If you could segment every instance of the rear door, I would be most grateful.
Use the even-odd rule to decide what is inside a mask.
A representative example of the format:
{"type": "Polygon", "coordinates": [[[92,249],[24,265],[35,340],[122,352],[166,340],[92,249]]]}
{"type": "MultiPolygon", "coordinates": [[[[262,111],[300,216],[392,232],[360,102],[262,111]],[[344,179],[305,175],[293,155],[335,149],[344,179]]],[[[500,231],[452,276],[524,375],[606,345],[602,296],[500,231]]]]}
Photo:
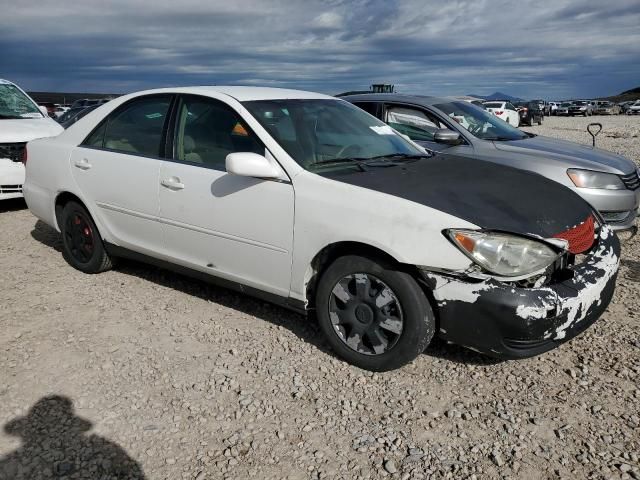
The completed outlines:
{"type": "Polygon", "coordinates": [[[170,94],[139,97],[122,105],[101,122],[80,146],[73,150],[70,160],[73,175],[91,212],[97,217],[118,245],[143,253],[156,254],[162,247],[162,230],[158,218],[159,203],[158,198],[160,168],[164,151],[168,115],[172,98],[170,94]]]}
{"type": "Polygon", "coordinates": [[[185,95],[181,97],[177,106],[174,132],[171,136],[174,144],[172,159],[163,162],[160,175],[160,220],[163,225],[166,251],[179,263],[187,267],[283,296],[289,295],[293,237],[294,193],[292,184],[287,180],[268,180],[232,175],[226,172],[225,165],[226,155],[235,152],[252,152],[267,156],[277,165],[258,137],[254,134],[236,111],[222,101],[206,97],[185,95]]]}

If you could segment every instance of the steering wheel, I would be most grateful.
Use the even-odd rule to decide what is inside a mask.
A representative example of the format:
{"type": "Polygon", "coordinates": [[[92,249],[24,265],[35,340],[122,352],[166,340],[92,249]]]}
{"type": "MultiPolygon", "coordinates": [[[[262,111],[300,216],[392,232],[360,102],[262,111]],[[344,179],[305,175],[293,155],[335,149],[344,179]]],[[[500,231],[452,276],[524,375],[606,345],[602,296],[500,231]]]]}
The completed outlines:
{"type": "Polygon", "coordinates": [[[352,156],[353,155],[344,155],[351,149],[355,149],[355,153],[359,152],[361,149],[360,145],[356,144],[349,144],[340,149],[336,155],[335,158],[340,158],[352,156]]]}

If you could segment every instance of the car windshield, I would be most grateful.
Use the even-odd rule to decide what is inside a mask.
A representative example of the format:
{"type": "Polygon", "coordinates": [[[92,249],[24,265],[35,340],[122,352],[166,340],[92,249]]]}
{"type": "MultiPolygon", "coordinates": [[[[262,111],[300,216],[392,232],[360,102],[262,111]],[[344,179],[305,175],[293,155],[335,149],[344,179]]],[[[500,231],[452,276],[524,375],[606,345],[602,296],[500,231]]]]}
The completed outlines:
{"type": "Polygon", "coordinates": [[[19,89],[15,85],[11,84],[0,83],[0,119],[31,118],[40,118],[43,116],[37,106],[19,89]]]}
{"type": "Polygon", "coordinates": [[[485,140],[503,141],[510,140],[520,140],[528,137],[524,133],[487,111],[476,107],[466,102],[451,102],[447,103],[434,105],[434,106],[459,124],[477,138],[485,140]]]}
{"type": "Polygon", "coordinates": [[[562,102],[561,107],[567,107],[571,106],[571,103],[563,103],[562,102]]]}
{"type": "Polygon", "coordinates": [[[583,101],[578,101],[574,102],[574,105],[577,106],[586,106],[587,104],[587,102],[583,101]]]}
{"type": "Polygon", "coordinates": [[[361,160],[416,156],[423,156],[424,152],[387,125],[346,101],[326,99],[292,99],[284,100],[250,101],[242,103],[249,111],[292,158],[305,169],[314,170],[330,165],[339,168],[350,165],[350,159],[361,160]]]}
{"type": "Polygon", "coordinates": [[[503,107],[503,103],[501,102],[486,102],[488,103],[484,103],[484,106],[488,108],[501,108],[503,107]]]}

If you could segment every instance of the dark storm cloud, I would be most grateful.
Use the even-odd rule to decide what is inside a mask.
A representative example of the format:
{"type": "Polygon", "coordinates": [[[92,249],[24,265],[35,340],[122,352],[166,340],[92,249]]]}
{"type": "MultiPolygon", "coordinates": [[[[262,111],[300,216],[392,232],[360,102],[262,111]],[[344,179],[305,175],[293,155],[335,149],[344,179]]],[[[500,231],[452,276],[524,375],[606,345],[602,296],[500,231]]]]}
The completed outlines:
{"type": "Polygon", "coordinates": [[[636,0],[571,2],[566,0],[527,2],[499,0],[402,1],[340,0],[290,2],[285,0],[232,2],[189,0],[173,4],[164,1],[132,0],[71,2],[64,0],[25,0],[16,5],[0,0],[1,9],[12,13],[0,18],[0,76],[17,82],[32,90],[123,92],[168,85],[211,84],[245,84],[295,87],[332,93],[365,88],[376,82],[394,82],[400,91],[436,94],[492,93],[495,89],[522,96],[570,97],[612,94],[640,84],[640,4],[636,0]]]}

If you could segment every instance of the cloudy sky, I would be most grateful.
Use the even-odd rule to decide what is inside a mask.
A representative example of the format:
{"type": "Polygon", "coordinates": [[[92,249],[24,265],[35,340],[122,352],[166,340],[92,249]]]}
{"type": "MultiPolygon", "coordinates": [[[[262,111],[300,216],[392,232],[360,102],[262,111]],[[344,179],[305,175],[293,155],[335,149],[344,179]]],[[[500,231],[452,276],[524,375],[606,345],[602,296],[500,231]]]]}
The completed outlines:
{"type": "Polygon", "coordinates": [[[126,92],[159,86],[217,84],[263,85],[292,87],[331,93],[367,88],[372,83],[393,83],[400,92],[442,95],[503,92],[527,98],[595,97],[613,94],[640,85],[640,0],[349,0],[308,1],[304,0],[73,0],[0,0],[0,77],[12,80],[29,90],[42,91],[126,92]]]}

